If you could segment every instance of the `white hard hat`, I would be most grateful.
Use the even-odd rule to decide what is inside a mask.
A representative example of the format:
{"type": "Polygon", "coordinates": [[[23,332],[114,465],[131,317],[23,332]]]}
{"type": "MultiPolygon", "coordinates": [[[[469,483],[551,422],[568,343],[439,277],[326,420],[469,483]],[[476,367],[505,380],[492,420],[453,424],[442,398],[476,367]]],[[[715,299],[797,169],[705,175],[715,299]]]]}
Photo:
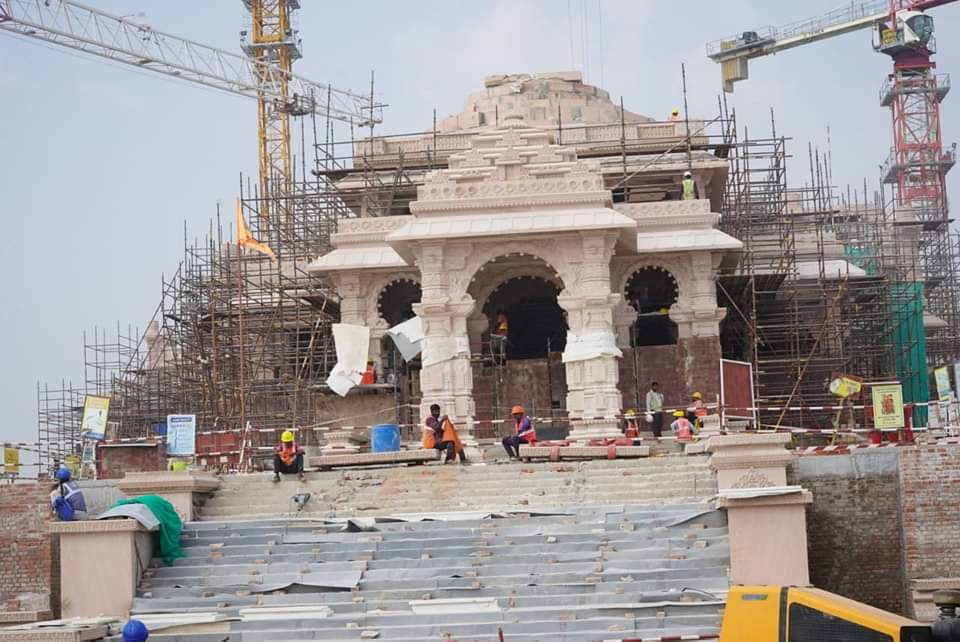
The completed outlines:
{"type": "Polygon", "coordinates": [[[686,177],[691,177],[692,175],[690,171],[685,171],[683,175],[686,179],[686,177]]]}

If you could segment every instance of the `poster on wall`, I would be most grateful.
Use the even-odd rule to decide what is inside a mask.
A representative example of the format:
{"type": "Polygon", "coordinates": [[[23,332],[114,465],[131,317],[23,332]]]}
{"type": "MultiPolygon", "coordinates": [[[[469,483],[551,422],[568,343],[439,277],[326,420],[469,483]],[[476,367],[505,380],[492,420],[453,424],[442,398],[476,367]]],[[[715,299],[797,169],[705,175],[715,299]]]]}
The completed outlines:
{"type": "Polygon", "coordinates": [[[860,377],[838,372],[834,372],[831,376],[831,380],[829,384],[829,389],[832,394],[841,398],[855,397],[859,395],[862,389],[863,379],[860,377]]]}
{"type": "Polygon", "coordinates": [[[88,439],[103,440],[105,437],[110,401],[109,397],[93,395],[86,395],[85,397],[81,425],[81,437],[88,439]]]}
{"type": "Polygon", "coordinates": [[[19,450],[12,448],[3,448],[3,454],[4,458],[3,461],[5,474],[11,476],[15,476],[19,474],[20,461],[19,450]]]}
{"type": "Polygon", "coordinates": [[[196,425],[196,415],[167,415],[167,456],[191,456],[195,454],[196,425]]]}
{"type": "Polygon", "coordinates": [[[949,401],[952,392],[948,367],[945,366],[934,369],[934,377],[939,401],[949,401]]]}
{"type": "Polygon", "coordinates": [[[884,384],[871,386],[871,391],[873,406],[874,424],[877,429],[899,429],[904,427],[904,416],[902,386],[897,382],[896,384],[884,384]]]}

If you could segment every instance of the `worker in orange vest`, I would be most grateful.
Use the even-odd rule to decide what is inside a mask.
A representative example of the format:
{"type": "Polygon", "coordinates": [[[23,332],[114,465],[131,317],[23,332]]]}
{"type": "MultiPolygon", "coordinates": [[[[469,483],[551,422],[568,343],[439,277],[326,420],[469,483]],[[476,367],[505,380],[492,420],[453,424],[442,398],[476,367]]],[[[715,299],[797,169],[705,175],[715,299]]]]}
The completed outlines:
{"type": "Polygon", "coordinates": [[[692,437],[693,429],[692,423],[686,418],[685,413],[681,410],[676,410],[673,414],[675,418],[670,427],[675,434],[678,441],[690,441],[692,437]]]}
{"type": "Polygon", "coordinates": [[[632,408],[626,410],[624,414],[625,427],[624,428],[624,435],[626,438],[635,439],[639,437],[638,419],[636,411],[632,408]]]}
{"type": "Polygon", "coordinates": [[[511,413],[515,423],[515,433],[504,437],[502,441],[504,447],[510,459],[519,458],[519,446],[521,443],[532,444],[536,441],[536,433],[531,419],[525,415],[525,412],[522,406],[517,405],[512,408],[511,413]]]}
{"type": "Polygon", "coordinates": [[[423,438],[422,445],[424,449],[436,449],[440,453],[446,454],[444,463],[451,463],[457,455],[461,464],[466,464],[466,459],[463,446],[453,423],[448,416],[440,416],[441,407],[437,404],[432,404],[430,408],[431,415],[424,422],[423,438]]]}
{"type": "Polygon", "coordinates": [[[304,481],[304,450],[296,443],[293,431],[287,430],[281,434],[281,443],[276,447],[273,464],[274,474],[273,482],[277,482],[281,481],[281,473],[289,474],[296,473],[300,481],[304,481]]]}

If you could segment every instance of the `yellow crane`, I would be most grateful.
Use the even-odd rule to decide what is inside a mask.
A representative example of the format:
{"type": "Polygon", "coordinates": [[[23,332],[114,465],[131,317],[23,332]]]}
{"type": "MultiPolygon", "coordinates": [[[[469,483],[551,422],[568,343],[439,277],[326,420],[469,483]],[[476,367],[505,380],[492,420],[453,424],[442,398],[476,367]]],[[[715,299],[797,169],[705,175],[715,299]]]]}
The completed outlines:
{"type": "Polygon", "coordinates": [[[276,197],[289,188],[292,177],[289,116],[314,113],[344,122],[366,125],[382,122],[382,105],[374,104],[372,97],[338,89],[294,75],[291,63],[300,56],[300,40],[291,23],[291,12],[299,7],[299,0],[242,0],[252,16],[252,38],[247,41],[245,32],[241,32],[244,55],[236,54],[163,32],[123,16],[116,16],[71,0],[0,0],[0,31],[44,41],[143,69],[256,99],[258,103],[259,176],[262,201],[260,234],[264,234],[271,221],[276,221],[276,197]]]}

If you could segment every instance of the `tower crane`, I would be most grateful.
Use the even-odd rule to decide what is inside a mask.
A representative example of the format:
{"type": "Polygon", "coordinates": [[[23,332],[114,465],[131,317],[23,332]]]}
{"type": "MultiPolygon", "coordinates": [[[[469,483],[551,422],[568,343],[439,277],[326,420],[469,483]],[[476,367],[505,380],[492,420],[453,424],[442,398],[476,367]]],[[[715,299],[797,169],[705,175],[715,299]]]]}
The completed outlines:
{"type": "MultiPolygon", "coordinates": [[[[857,0],[833,12],[780,27],[748,31],[707,44],[707,56],[720,64],[724,91],[733,92],[734,83],[747,79],[749,60],[858,30],[872,28],[873,50],[890,56],[895,65],[880,90],[880,104],[891,108],[894,146],[882,168],[882,180],[893,186],[894,218],[898,227],[899,244],[918,260],[901,278],[904,282],[894,285],[907,302],[907,311],[895,332],[894,342],[904,346],[903,334],[912,336],[915,347],[904,349],[895,357],[907,400],[926,401],[928,351],[923,320],[924,308],[947,321],[955,333],[960,322],[960,303],[950,288],[937,287],[953,279],[945,175],[955,162],[955,146],[946,151],[942,143],[939,106],[950,87],[948,75],[937,75],[932,57],[936,50],[933,17],[924,12],[956,0],[857,0]]],[[[955,337],[935,345],[928,356],[933,361],[960,356],[960,345],[955,337]]]]}
{"type": "Polygon", "coordinates": [[[252,16],[252,38],[248,42],[244,31],[241,43],[246,55],[236,54],[157,30],[147,25],[107,13],[71,0],[0,0],[0,30],[44,41],[129,65],[257,100],[258,108],[259,174],[261,193],[266,208],[261,208],[261,227],[274,220],[275,194],[291,185],[292,173],[290,146],[289,116],[314,113],[340,121],[366,125],[382,122],[382,106],[374,103],[372,97],[338,89],[294,75],[291,70],[293,60],[300,57],[300,40],[291,25],[290,12],[299,7],[299,0],[242,0],[252,16]]]}

